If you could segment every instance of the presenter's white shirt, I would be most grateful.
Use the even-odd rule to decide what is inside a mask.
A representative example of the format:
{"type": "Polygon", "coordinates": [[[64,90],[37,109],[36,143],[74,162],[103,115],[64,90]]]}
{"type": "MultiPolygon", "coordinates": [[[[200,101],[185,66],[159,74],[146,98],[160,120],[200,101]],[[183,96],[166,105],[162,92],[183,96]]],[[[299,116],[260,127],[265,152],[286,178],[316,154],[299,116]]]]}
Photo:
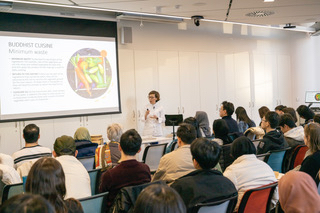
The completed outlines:
{"type": "Polygon", "coordinates": [[[163,135],[162,127],[162,123],[164,123],[165,122],[164,109],[159,103],[160,102],[156,102],[154,105],[150,104],[147,104],[144,109],[144,112],[142,116],[142,121],[145,121],[145,125],[143,133],[144,136],[148,135],[158,137],[163,135]],[[147,117],[147,119],[145,119],[145,113],[147,110],[147,109],[150,111],[147,117]],[[149,117],[153,116],[155,115],[159,118],[157,119],[151,118],[149,117]]]}
{"type": "Polygon", "coordinates": [[[90,178],[88,172],[83,165],[78,159],[73,156],[69,155],[63,155],[55,158],[61,163],[63,170],[65,174],[66,191],[66,195],[64,199],[73,198],[77,199],[86,197],[91,196],[91,191],[90,178]]]}

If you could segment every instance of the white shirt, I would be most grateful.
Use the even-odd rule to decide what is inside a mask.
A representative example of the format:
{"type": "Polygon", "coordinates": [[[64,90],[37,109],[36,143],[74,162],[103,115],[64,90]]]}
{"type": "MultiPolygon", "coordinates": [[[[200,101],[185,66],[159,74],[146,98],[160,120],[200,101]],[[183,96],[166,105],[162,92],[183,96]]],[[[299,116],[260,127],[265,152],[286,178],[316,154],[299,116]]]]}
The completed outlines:
{"type": "Polygon", "coordinates": [[[163,135],[162,128],[162,123],[166,122],[165,121],[165,117],[164,108],[158,103],[160,102],[156,102],[154,105],[150,104],[147,104],[144,109],[142,116],[142,121],[145,121],[145,125],[143,133],[144,136],[148,135],[158,137],[163,135]],[[149,110],[149,114],[148,115],[146,120],[145,118],[145,113],[148,109],[149,110]],[[157,119],[151,118],[149,117],[153,116],[155,115],[159,118],[157,119]]]}
{"type": "Polygon", "coordinates": [[[30,147],[24,147],[20,150],[12,154],[12,157],[14,161],[14,165],[16,169],[18,167],[20,166],[24,163],[30,161],[34,161],[42,157],[52,157],[52,153],[50,149],[49,148],[38,145],[30,147]]]}
{"type": "Polygon", "coordinates": [[[73,198],[77,199],[86,197],[91,196],[91,192],[90,179],[89,175],[87,171],[81,162],[73,156],[69,155],[63,155],[55,158],[58,160],[61,164],[65,174],[66,191],[66,195],[64,199],[73,198]]]}

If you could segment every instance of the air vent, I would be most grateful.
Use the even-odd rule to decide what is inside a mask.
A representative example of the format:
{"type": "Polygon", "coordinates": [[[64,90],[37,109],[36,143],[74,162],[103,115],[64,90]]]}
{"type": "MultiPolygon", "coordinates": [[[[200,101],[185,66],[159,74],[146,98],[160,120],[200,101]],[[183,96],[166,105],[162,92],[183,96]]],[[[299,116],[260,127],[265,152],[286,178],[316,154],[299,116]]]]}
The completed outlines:
{"type": "Polygon", "coordinates": [[[246,16],[253,17],[264,17],[269,16],[275,14],[275,12],[271,11],[255,11],[253,12],[247,13],[246,16]]]}

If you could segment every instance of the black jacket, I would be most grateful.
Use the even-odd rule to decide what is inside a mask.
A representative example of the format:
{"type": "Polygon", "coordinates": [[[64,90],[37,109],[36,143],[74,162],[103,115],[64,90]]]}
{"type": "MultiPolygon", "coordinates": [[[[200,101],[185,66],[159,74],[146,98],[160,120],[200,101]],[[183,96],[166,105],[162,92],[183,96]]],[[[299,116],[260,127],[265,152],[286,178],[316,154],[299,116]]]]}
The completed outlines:
{"type": "Polygon", "coordinates": [[[221,118],[224,120],[225,120],[229,128],[229,133],[239,132],[239,130],[237,122],[230,116],[225,116],[221,118]]]}
{"type": "Polygon", "coordinates": [[[259,144],[257,150],[257,154],[262,154],[272,150],[280,150],[288,147],[288,143],[285,140],[282,132],[278,130],[275,129],[275,130],[269,132],[265,134],[262,140],[259,144]]]}

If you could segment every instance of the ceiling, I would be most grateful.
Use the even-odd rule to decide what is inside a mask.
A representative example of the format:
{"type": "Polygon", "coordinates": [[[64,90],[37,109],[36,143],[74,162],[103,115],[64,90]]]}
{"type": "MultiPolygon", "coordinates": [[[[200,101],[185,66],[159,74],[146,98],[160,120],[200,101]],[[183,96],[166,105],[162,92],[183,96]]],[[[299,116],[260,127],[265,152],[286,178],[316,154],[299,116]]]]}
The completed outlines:
{"type": "Polygon", "coordinates": [[[109,9],[120,11],[141,12],[151,14],[159,14],[176,16],[185,18],[189,18],[194,15],[200,15],[207,19],[211,20],[226,21],[262,25],[283,25],[291,23],[292,25],[318,28],[312,25],[316,22],[320,21],[320,0],[276,0],[273,2],[265,2],[262,0],[233,0],[229,11],[229,15],[227,16],[230,0],[145,0],[42,0],[40,1],[17,1],[20,2],[40,2],[85,7],[109,9]],[[256,17],[248,16],[249,13],[261,15],[262,17],[256,17]],[[269,13],[268,17],[263,15],[269,13]]]}

